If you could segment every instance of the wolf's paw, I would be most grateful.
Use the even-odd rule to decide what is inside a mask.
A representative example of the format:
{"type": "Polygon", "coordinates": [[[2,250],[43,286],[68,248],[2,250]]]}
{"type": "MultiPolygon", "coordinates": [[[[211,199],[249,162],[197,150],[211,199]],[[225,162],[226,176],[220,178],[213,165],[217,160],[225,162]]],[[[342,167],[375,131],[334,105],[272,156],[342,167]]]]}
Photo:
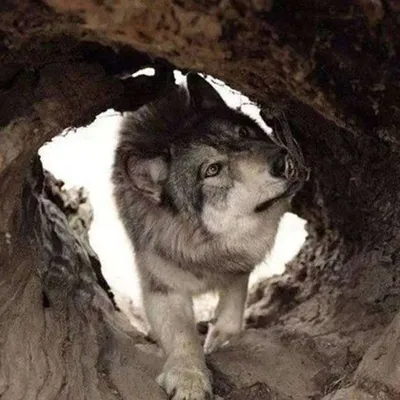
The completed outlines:
{"type": "Polygon", "coordinates": [[[208,332],[204,345],[204,353],[208,354],[224,346],[234,338],[238,336],[241,331],[241,325],[233,326],[228,326],[226,325],[222,327],[217,325],[211,325],[208,332]]]}
{"type": "Polygon", "coordinates": [[[158,384],[166,391],[171,400],[212,400],[212,389],[208,373],[199,369],[177,366],[178,367],[173,367],[161,373],[157,379],[158,384]]]}

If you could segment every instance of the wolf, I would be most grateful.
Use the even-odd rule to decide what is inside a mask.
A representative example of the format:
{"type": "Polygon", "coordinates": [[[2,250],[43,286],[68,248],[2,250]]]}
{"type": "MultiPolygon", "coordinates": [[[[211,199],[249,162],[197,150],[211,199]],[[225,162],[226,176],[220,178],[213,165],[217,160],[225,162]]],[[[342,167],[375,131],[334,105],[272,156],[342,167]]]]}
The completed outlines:
{"type": "Polygon", "coordinates": [[[118,212],[133,245],[143,293],[143,303],[152,330],[165,353],[166,361],[157,380],[172,400],[202,400],[212,398],[211,377],[206,366],[204,353],[210,353],[225,344],[242,329],[249,274],[264,258],[273,245],[280,219],[287,209],[296,186],[289,178],[287,152],[266,134],[259,124],[243,113],[228,107],[214,87],[197,73],[188,73],[185,85],[177,85],[162,97],[125,116],[120,131],[112,175],[114,191],[118,212]],[[208,291],[218,291],[219,301],[203,347],[196,332],[192,304],[193,296],[208,291]]]}

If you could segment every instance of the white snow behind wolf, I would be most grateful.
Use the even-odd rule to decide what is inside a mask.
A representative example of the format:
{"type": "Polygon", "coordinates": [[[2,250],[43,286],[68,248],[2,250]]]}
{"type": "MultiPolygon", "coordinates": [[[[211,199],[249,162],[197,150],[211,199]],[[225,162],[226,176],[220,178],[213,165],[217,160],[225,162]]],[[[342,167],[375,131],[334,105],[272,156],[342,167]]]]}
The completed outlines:
{"type": "Polygon", "coordinates": [[[273,246],[280,219],[288,209],[289,198],[300,186],[298,181],[292,179],[288,152],[274,141],[249,117],[228,107],[213,87],[197,74],[187,75],[187,87],[177,85],[163,97],[126,116],[122,125],[113,171],[114,192],[119,213],[129,237],[134,245],[136,261],[139,271],[146,313],[152,329],[164,351],[167,359],[158,381],[173,400],[194,399],[207,399],[211,394],[210,377],[205,364],[204,354],[195,327],[191,296],[210,290],[218,290],[220,298],[213,323],[210,327],[205,343],[205,352],[212,352],[241,330],[249,274],[273,246]]]}

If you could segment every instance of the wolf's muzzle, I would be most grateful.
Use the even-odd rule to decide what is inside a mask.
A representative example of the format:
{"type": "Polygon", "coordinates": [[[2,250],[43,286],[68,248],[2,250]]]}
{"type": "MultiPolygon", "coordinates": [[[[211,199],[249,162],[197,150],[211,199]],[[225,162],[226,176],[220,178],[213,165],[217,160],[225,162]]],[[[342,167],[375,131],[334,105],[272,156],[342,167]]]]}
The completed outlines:
{"type": "Polygon", "coordinates": [[[285,156],[285,170],[284,175],[287,180],[291,182],[304,182],[309,180],[310,174],[310,169],[301,164],[298,160],[294,159],[290,153],[285,156]]]}
{"type": "Polygon", "coordinates": [[[310,179],[310,168],[306,165],[302,151],[298,143],[292,133],[288,122],[284,113],[276,109],[276,115],[268,116],[263,110],[259,113],[264,120],[273,130],[271,138],[278,147],[285,149],[287,153],[285,157],[285,166],[284,177],[291,183],[296,182],[303,183],[310,179]]]}

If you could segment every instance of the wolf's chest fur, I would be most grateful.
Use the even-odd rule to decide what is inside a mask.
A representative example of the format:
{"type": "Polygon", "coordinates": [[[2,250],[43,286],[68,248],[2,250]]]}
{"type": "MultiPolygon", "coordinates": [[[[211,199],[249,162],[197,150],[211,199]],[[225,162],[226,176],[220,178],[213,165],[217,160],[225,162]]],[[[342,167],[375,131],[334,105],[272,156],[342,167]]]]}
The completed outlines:
{"type": "Polygon", "coordinates": [[[226,284],[237,275],[250,273],[254,267],[262,261],[273,246],[280,219],[287,206],[287,202],[283,200],[274,205],[265,215],[265,219],[261,219],[252,224],[239,223],[228,232],[221,234],[206,235],[199,229],[192,229],[186,224],[179,224],[179,218],[168,222],[168,216],[154,216],[153,221],[165,221],[162,228],[156,223],[150,223],[149,214],[137,219],[137,223],[148,228],[138,230],[138,234],[134,239],[134,244],[137,249],[136,256],[141,273],[145,277],[153,279],[169,288],[176,290],[182,290],[194,294],[215,289],[226,284]],[[152,239],[146,241],[145,237],[152,239]]]}

